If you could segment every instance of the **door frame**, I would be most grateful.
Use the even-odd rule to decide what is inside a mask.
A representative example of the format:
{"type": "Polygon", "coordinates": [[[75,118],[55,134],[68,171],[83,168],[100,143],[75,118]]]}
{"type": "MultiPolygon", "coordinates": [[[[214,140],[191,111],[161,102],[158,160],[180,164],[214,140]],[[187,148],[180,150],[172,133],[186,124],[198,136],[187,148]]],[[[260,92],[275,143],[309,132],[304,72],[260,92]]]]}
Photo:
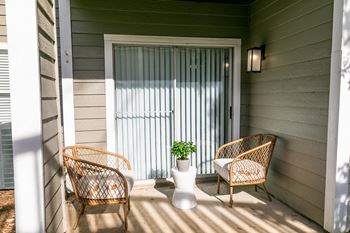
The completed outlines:
{"type": "Polygon", "coordinates": [[[233,80],[232,109],[234,109],[232,116],[232,139],[236,139],[240,137],[240,108],[241,86],[241,39],[229,38],[213,38],[191,37],[179,37],[157,36],[120,35],[104,34],[105,64],[105,80],[106,114],[106,132],[107,150],[111,151],[115,151],[116,147],[116,129],[115,114],[116,110],[115,95],[115,84],[113,64],[113,45],[116,44],[121,45],[160,46],[170,46],[193,47],[225,48],[232,48],[234,52],[233,57],[233,74],[231,71],[231,80],[233,80]]]}

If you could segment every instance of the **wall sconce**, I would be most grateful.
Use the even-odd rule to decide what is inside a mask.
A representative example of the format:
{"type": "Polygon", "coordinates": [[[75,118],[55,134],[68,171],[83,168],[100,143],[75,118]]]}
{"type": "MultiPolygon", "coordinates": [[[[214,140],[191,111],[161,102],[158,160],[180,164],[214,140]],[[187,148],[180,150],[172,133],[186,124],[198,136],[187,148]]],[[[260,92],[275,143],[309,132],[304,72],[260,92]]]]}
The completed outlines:
{"type": "Polygon", "coordinates": [[[248,54],[247,59],[248,57],[247,64],[247,72],[261,72],[262,60],[265,59],[265,45],[263,45],[259,47],[255,47],[248,49],[248,54]]]}

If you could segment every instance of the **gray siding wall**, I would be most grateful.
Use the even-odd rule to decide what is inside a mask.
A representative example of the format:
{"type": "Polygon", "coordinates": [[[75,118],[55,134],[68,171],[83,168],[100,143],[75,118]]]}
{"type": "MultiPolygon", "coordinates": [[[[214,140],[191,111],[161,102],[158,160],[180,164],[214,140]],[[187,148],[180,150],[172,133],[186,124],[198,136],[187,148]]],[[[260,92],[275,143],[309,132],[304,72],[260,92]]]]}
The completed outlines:
{"type": "Polygon", "coordinates": [[[325,181],[328,107],[328,96],[329,88],[333,0],[312,0],[304,1],[282,0],[258,0],[251,5],[250,26],[250,46],[259,46],[264,43],[266,44],[266,58],[263,62],[263,68],[261,73],[249,74],[249,96],[248,113],[249,133],[266,132],[277,135],[278,139],[269,173],[268,186],[270,192],[296,210],[320,224],[323,223],[325,181]]]}
{"type": "Polygon", "coordinates": [[[44,178],[45,220],[46,232],[63,232],[63,212],[62,171],[61,167],[62,163],[62,156],[60,152],[61,144],[61,134],[59,129],[60,121],[59,96],[58,85],[56,37],[55,12],[54,2],[49,0],[38,0],[38,9],[37,13],[38,17],[39,35],[40,68],[41,80],[41,93],[42,115],[43,146],[44,178]]]}
{"type": "MultiPolygon", "coordinates": [[[[97,1],[71,0],[72,37],[73,49],[74,91],[76,138],[77,144],[87,144],[102,148],[106,148],[106,138],[104,64],[103,34],[124,34],[180,36],[219,37],[225,37],[242,38],[245,44],[248,27],[248,5],[238,5],[176,1],[153,1],[149,0],[143,1],[132,0],[128,1],[113,0],[97,1]]],[[[246,108],[244,104],[242,108],[242,118],[245,123],[246,108]]],[[[247,128],[246,123],[242,128],[244,135],[247,128]]]]}
{"type": "Polygon", "coordinates": [[[323,223],[328,105],[331,41],[332,31],[332,0],[320,0],[297,1],[289,0],[258,0],[249,6],[185,1],[120,1],[108,0],[100,2],[96,1],[71,0],[74,88],[76,139],[77,144],[87,144],[102,148],[106,148],[106,132],[103,34],[127,34],[150,35],[216,37],[243,38],[242,57],[241,135],[265,132],[276,134],[279,138],[272,161],[268,184],[270,191],[277,197],[301,213],[319,223],[323,223]],[[266,43],[266,59],[263,63],[263,73],[246,75],[246,50],[248,43],[249,38],[249,47],[266,43]]]}
{"type": "Polygon", "coordinates": [[[7,42],[7,38],[6,23],[6,19],[5,4],[5,0],[0,0],[0,43],[3,42],[7,42]]]}

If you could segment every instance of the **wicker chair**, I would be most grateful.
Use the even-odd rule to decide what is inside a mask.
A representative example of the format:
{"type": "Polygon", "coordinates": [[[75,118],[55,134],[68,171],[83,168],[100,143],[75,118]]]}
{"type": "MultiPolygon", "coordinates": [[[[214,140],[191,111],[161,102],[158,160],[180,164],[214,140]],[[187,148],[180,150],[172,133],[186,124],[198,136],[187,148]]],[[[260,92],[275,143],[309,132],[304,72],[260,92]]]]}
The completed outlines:
{"type": "Polygon", "coordinates": [[[233,193],[233,186],[246,185],[255,185],[255,189],[257,192],[257,185],[261,183],[270,201],[272,200],[265,186],[265,183],[270,162],[276,139],[276,136],[263,134],[258,134],[236,140],[232,142],[223,145],[217,150],[214,162],[214,168],[218,175],[217,184],[217,192],[219,195],[220,187],[220,181],[222,177],[230,186],[230,207],[232,207],[233,201],[232,197],[233,193]]]}
{"type": "Polygon", "coordinates": [[[71,181],[75,195],[76,200],[80,203],[80,208],[77,214],[77,218],[73,228],[76,229],[79,223],[81,215],[83,215],[86,205],[93,206],[98,205],[123,204],[124,208],[124,225],[126,230],[128,227],[127,216],[130,209],[130,192],[133,186],[133,175],[129,161],[124,157],[116,153],[108,152],[85,146],[71,146],[64,148],[63,152],[64,156],[64,163],[71,181]]]}

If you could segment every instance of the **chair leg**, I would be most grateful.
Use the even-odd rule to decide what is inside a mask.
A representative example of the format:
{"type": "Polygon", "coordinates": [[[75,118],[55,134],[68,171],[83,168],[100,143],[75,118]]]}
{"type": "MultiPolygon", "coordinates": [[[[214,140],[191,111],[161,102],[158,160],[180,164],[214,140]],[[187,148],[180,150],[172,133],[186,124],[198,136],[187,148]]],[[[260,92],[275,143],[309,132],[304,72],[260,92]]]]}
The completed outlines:
{"type": "Polygon", "coordinates": [[[257,189],[257,185],[253,186],[255,187],[255,192],[259,191],[257,189]]]}
{"type": "Polygon", "coordinates": [[[128,211],[130,211],[130,195],[128,198],[128,211]]]}
{"type": "Polygon", "coordinates": [[[265,183],[262,183],[263,187],[269,201],[273,201],[272,200],[268,191],[265,185],[265,183]]]}
{"type": "Polygon", "coordinates": [[[221,178],[220,180],[220,175],[217,175],[217,194],[219,194],[220,190],[220,184],[221,178]]]}
{"type": "Polygon", "coordinates": [[[127,218],[128,212],[129,206],[128,208],[128,203],[125,203],[123,204],[124,208],[124,223],[125,229],[127,232],[128,228],[128,222],[127,218]]]}
{"type": "Polygon", "coordinates": [[[76,219],[77,218],[75,223],[73,227],[74,231],[76,229],[79,224],[81,215],[83,215],[86,205],[83,203],[82,203],[80,208],[78,212],[77,213],[76,219]]]}
{"type": "Polygon", "coordinates": [[[229,205],[232,209],[233,203],[233,186],[230,186],[230,201],[229,205]]]}

